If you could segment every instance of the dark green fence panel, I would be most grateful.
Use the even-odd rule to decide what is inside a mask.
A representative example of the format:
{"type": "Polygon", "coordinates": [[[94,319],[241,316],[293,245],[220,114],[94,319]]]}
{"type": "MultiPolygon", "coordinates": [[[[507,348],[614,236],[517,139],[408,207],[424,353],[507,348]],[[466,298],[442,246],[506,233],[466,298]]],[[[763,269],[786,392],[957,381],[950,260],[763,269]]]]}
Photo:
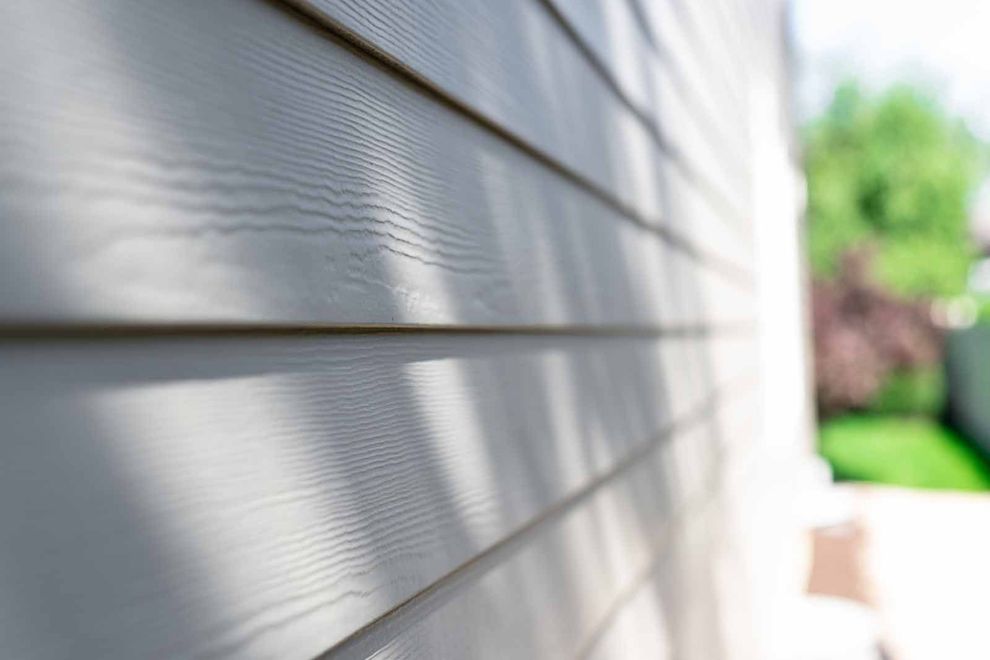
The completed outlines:
{"type": "Polygon", "coordinates": [[[957,330],[949,333],[946,340],[946,368],[948,391],[948,419],[958,430],[975,441],[984,452],[990,453],[990,324],[981,324],[962,330],[957,330]]]}

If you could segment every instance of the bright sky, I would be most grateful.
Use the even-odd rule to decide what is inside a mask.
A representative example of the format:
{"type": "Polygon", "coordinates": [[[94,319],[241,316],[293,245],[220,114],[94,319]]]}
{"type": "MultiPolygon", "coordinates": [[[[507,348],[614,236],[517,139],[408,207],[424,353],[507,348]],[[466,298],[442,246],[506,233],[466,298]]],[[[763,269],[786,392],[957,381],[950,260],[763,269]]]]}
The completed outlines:
{"type": "Polygon", "coordinates": [[[986,139],[990,139],[990,0],[793,0],[794,34],[799,59],[798,104],[803,119],[823,110],[837,81],[852,74],[871,86],[882,86],[901,79],[925,83],[939,95],[946,106],[966,119],[972,129],[986,139]]]}

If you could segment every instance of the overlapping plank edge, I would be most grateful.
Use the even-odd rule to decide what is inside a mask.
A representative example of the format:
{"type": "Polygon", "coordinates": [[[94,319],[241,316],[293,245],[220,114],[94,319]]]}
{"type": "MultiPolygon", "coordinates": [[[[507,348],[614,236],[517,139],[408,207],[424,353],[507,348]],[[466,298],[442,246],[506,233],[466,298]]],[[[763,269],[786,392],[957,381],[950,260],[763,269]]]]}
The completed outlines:
{"type": "Polygon", "coordinates": [[[652,88],[650,103],[630,102],[621,86],[617,87],[607,71],[603,73],[578,50],[556,15],[538,0],[515,0],[493,3],[482,0],[443,0],[435,2],[372,0],[284,0],[471,112],[554,161],[641,223],[668,229],[704,250],[738,264],[749,264],[741,246],[750,247],[748,234],[739,226],[747,222],[745,187],[737,170],[734,183],[727,183],[717,159],[698,164],[695,159],[709,152],[697,127],[696,109],[685,106],[677,89],[669,87],[669,67],[654,61],[655,68],[643,72],[652,88]],[[670,213],[668,198],[694,197],[705,212],[690,218],[670,213]],[[672,169],[685,176],[687,187],[670,186],[665,172],[672,169]],[[735,245],[713,241],[713,231],[735,238],[735,245]],[[659,113],[658,96],[669,97],[671,112],[659,113]]]}
{"type": "Polygon", "coordinates": [[[702,6],[682,0],[674,0],[663,6],[650,2],[641,2],[642,14],[654,31],[663,34],[663,23],[671,19],[671,14],[666,8],[672,9],[678,23],[683,26],[687,41],[692,43],[692,49],[699,61],[698,66],[709,73],[711,84],[720,86],[725,94],[724,98],[730,107],[747,108],[753,62],[749,59],[752,45],[766,37],[753,31],[753,23],[742,16],[742,10],[753,6],[757,3],[715,0],[702,6]]]}
{"type": "MultiPolygon", "coordinates": [[[[0,314],[4,319],[44,323],[107,321],[163,323],[220,322],[526,325],[648,325],[748,320],[751,296],[744,271],[725,272],[622,217],[614,208],[493,133],[279,5],[258,2],[160,3],[111,0],[97,6],[58,0],[0,6],[4,24],[21,26],[0,44],[1,122],[0,127],[0,209],[8,231],[0,247],[0,314]]],[[[705,230],[706,244],[739,245],[733,237],[705,230]]],[[[703,228],[702,214],[685,211],[686,222],[703,228]]],[[[612,152],[608,160],[634,159],[634,154],[612,152]]]]}
{"type": "Polygon", "coordinates": [[[668,657],[718,657],[718,638],[710,634],[720,613],[712,604],[719,589],[709,561],[720,530],[718,505],[722,497],[721,446],[728,436],[749,431],[753,418],[752,398],[736,391],[737,398],[711,407],[705,424],[694,425],[624,465],[609,479],[601,480],[544,517],[539,525],[523,530],[459,571],[441,580],[433,589],[325,654],[324,658],[440,658],[579,657],[607,645],[610,629],[631,595],[662,577],[659,592],[652,595],[660,613],[639,632],[640,637],[664,635],[666,623],[676,632],[666,643],[676,648],[668,657]]]}
{"type": "Polygon", "coordinates": [[[670,0],[657,0],[650,9],[666,13],[662,32],[656,47],[646,37],[641,17],[637,17],[631,0],[600,2],[593,0],[541,0],[566,27],[571,37],[608,80],[613,88],[641,119],[679,167],[688,174],[689,185],[702,190],[727,221],[727,228],[748,237],[748,220],[746,211],[750,206],[748,161],[746,148],[747,116],[740,105],[726,102],[720,85],[713,85],[714,73],[699,67],[698,56],[683,34],[684,28],[673,13],[670,0]],[[718,101],[707,102],[711,96],[718,101]]]}
{"type": "Polygon", "coordinates": [[[690,105],[710,119],[708,123],[718,135],[717,142],[738,161],[747,166],[752,166],[752,152],[750,103],[744,90],[750,81],[753,56],[747,40],[754,38],[750,24],[740,16],[739,8],[734,2],[727,6],[723,2],[693,3],[688,7],[678,0],[651,1],[629,0],[636,24],[646,36],[647,42],[663,61],[670,61],[676,84],[692,97],[690,105]],[[731,55],[730,60],[716,64],[710,60],[708,52],[713,45],[699,40],[695,27],[685,25],[693,20],[687,13],[700,3],[702,11],[711,11],[713,19],[721,19],[722,33],[717,39],[719,44],[725,43],[731,55]]]}
{"type": "MultiPolygon", "coordinates": [[[[717,131],[724,145],[742,151],[734,153],[737,157],[749,151],[745,114],[742,110],[746,107],[745,90],[750,63],[745,38],[752,38],[752,33],[747,31],[750,26],[740,18],[737,6],[714,0],[701,6],[702,11],[711,11],[711,18],[720,23],[722,30],[715,47],[725,46],[731,58],[716,65],[709,59],[708,48],[700,41],[688,12],[691,8],[679,0],[644,1],[628,0],[628,5],[607,8],[618,12],[605,16],[608,24],[618,20],[625,32],[632,32],[627,23],[634,22],[650,50],[664,62],[670,62],[671,71],[678,79],[684,94],[691,97],[691,105],[703,110],[707,128],[717,131]]],[[[612,61],[613,76],[625,75],[612,61]]],[[[585,30],[596,30],[594,23],[587,23],[585,30]]],[[[602,50],[601,54],[609,61],[609,52],[602,50]]]]}
{"type": "Polygon", "coordinates": [[[662,549],[645,562],[638,562],[639,569],[617,592],[588,634],[582,638],[580,650],[573,655],[578,658],[648,657],[653,658],[712,658],[724,656],[726,652],[743,653],[749,630],[748,611],[740,611],[733,595],[738,593],[744,573],[732,509],[740,494],[754,485],[736,480],[738,465],[746,460],[739,450],[740,444],[751,448],[758,427],[756,392],[738,389],[727,395],[714,411],[716,442],[708,447],[716,456],[716,474],[703,489],[710,497],[699,497],[704,506],[716,509],[706,516],[688,508],[679,518],[682,523],[668,533],[662,549]],[[739,646],[731,649],[717,648],[730,639],[739,646]]]}
{"type": "Polygon", "coordinates": [[[343,324],[303,323],[180,323],[176,324],[120,323],[111,320],[104,322],[65,323],[58,324],[6,322],[0,325],[0,341],[22,341],[33,342],[53,340],[114,340],[122,338],[213,337],[271,337],[355,335],[374,336],[403,335],[487,335],[537,337],[580,337],[697,338],[721,336],[755,336],[756,326],[750,322],[741,322],[671,325],[662,327],[622,326],[611,324],[576,326],[537,325],[533,326],[494,325],[490,326],[466,325],[343,324]]]}
{"type": "MultiPolygon", "coordinates": [[[[750,338],[664,338],[415,336],[353,337],[157,339],[0,344],[0,415],[6,422],[0,451],[0,564],[6,568],[0,599],[0,655],[10,657],[286,656],[312,656],[336,644],[595,482],[634,465],[672,436],[712,418],[716,393],[752,367],[750,338]]],[[[688,452],[679,470],[704,464],[705,445],[685,440],[675,452],[688,452]]],[[[681,483],[661,485],[679,492],[681,483]]]]}

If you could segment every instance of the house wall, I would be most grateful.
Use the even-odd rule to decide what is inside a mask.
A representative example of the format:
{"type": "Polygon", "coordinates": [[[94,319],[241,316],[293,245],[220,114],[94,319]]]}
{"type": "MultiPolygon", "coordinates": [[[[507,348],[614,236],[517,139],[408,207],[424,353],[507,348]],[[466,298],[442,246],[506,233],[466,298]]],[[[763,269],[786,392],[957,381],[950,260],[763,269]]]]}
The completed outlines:
{"type": "Polygon", "coordinates": [[[755,619],[781,600],[748,536],[748,521],[777,521],[758,536],[771,549],[794,535],[778,496],[789,488],[785,475],[807,450],[798,224],[800,182],[788,136],[783,5],[776,0],[614,0],[390,0],[214,0],[207,2],[16,0],[0,4],[0,420],[0,657],[18,658],[111,657],[666,657],[758,657],[770,634],[755,619]]]}

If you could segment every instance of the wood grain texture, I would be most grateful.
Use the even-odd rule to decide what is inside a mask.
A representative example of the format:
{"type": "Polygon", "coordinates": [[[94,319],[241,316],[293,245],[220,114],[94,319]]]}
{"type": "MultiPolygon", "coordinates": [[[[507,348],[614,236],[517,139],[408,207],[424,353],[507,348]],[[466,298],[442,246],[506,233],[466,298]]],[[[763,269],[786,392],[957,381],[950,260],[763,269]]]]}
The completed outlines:
{"type": "MultiPolygon", "coordinates": [[[[738,44],[735,31],[739,26],[730,26],[721,20],[721,0],[703,4],[681,0],[673,0],[674,9],[686,26],[691,38],[696,45],[696,50],[705,63],[705,67],[727,92],[728,100],[739,108],[745,108],[748,102],[747,96],[748,92],[748,62],[741,58],[742,53],[735,52],[733,47],[738,44]]],[[[751,40],[756,40],[756,35],[751,34],[746,36],[751,40]]],[[[767,4],[760,2],[752,4],[767,4]]]]}
{"type": "MultiPolygon", "coordinates": [[[[710,148],[700,134],[693,108],[685,106],[678,90],[671,88],[669,67],[661,62],[622,61],[620,68],[638,80],[632,94],[634,111],[615,94],[608,82],[578,50],[564,28],[538,0],[510,0],[494,3],[483,0],[442,0],[426,3],[409,0],[286,0],[334,24],[382,56],[556,160],[598,188],[609,192],[646,222],[670,229],[706,250],[746,266],[751,259],[747,243],[732,233],[733,222],[725,218],[682,216],[670,211],[671,197],[691,197],[707,203],[713,187],[723,201],[728,199],[731,215],[745,216],[745,199],[742,189],[728,189],[719,164],[708,157],[710,148]],[[691,173],[682,189],[668,184],[668,170],[691,173]],[[717,240],[724,233],[735,238],[729,245],[717,240]],[[672,149],[660,148],[665,141],[672,149]]],[[[617,48],[626,43],[622,34],[607,46],[617,48]]]]}
{"type": "MultiPolygon", "coordinates": [[[[704,97],[697,89],[712,86],[713,73],[697,67],[697,55],[686,42],[683,26],[676,16],[669,16],[660,39],[652,44],[643,29],[643,17],[637,17],[630,0],[603,2],[596,0],[546,0],[606,73],[623,95],[647,121],[693,182],[705,190],[725,216],[724,220],[729,228],[746,224],[750,202],[748,162],[742,144],[747,127],[745,114],[727,109],[714,113],[703,101],[704,97]]],[[[673,0],[659,0],[657,4],[668,4],[673,0]]]]}
{"type": "MultiPolygon", "coordinates": [[[[657,36],[657,43],[664,44],[673,36],[676,40],[676,46],[671,42],[671,54],[682,57],[681,62],[693,61],[692,65],[707,75],[698,89],[704,89],[721,99],[723,113],[736,113],[739,118],[748,116],[749,73],[752,64],[741,54],[734,51],[735,47],[747,41],[752,42],[758,38],[754,33],[745,33],[745,26],[722,14],[731,13],[721,0],[703,3],[693,3],[682,0],[665,0],[661,2],[645,2],[641,0],[632,0],[640,11],[639,16],[645,20],[647,29],[657,36]],[[668,28],[676,24],[676,36],[668,28]]],[[[760,3],[747,2],[751,5],[760,3]]]]}
{"type": "Polygon", "coordinates": [[[677,658],[697,658],[716,659],[735,656],[739,649],[728,650],[720,629],[725,613],[722,608],[729,604],[725,587],[733,586],[718,582],[718,547],[724,533],[720,518],[723,514],[717,498],[724,493],[715,493],[707,511],[697,512],[675,530],[670,539],[670,546],[648,566],[644,580],[636,585],[628,595],[624,592],[619,595],[623,606],[608,623],[608,628],[576,657],[594,660],[652,658],[658,660],[677,658]]]}
{"type": "MultiPolygon", "coordinates": [[[[718,607],[711,607],[718,594],[712,571],[712,547],[721,528],[719,516],[721,435],[735,430],[718,426],[719,414],[713,409],[709,424],[681,434],[593,493],[565,515],[540,528],[509,554],[471,583],[444,598],[410,627],[381,625],[382,640],[369,633],[366,645],[354,645],[326,655],[330,658],[433,658],[576,657],[592,648],[597,630],[608,623],[612,607],[620,605],[624,595],[658,572],[666,576],[667,618],[677,617],[676,657],[719,658],[718,607]],[[706,653],[699,653],[699,633],[707,633],[706,653]]],[[[657,618],[651,625],[662,626],[665,620],[657,618]]]]}
{"type": "MultiPolygon", "coordinates": [[[[6,232],[0,247],[0,318],[46,322],[182,322],[641,325],[749,318],[753,298],[737,282],[746,276],[716,277],[687,255],[500,137],[333,40],[327,32],[273,4],[245,1],[163,3],[116,0],[101,3],[43,0],[2,4],[0,22],[13,27],[0,45],[0,178],[0,208],[6,232]]],[[[705,236],[705,246],[738,246],[736,238],[707,228],[718,219],[698,212],[679,220],[705,236]]],[[[601,151],[599,161],[636,163],[636,173],[652,176],[653,161],[640,161],[635,151],[601,151]]]]}
{"type": "MultiPolygon", "coordinates": [[[[650,48],[659,60],[667,63],[671,71],[676,73],[680,85],[687,87],[684,93],[692,98],[692,105],[696,105],[714,125],[722,139],[735,147],[741,147],[745,158],[747,134],[743,124],[743,108],[733,106],[729,99],[730,93],[716,72],[708,70],[704,52],[698,52],[699,45],[685,24],[686,16],[676,0],[663,0],[655,2],[646,0],[626,0],[628,13],[635,15],[635,21],[650,48]]],[[[616,12],[618,17],[626,16],[626,10],[616,12]]],[[[736,62],[737,66],[744,69],[746,62],[736,62]]]]}
{"type": "Polygon", "coordinates": [[[744,64],[755,36],[737,0],[712,1],[404,0],[13,0],[0,6],[0,345],[0,658],[129,657],[269,658],[354,657],[640,657],[649,651],[712,660],[722,656],[733,584],[726,512],[758,460],[755,252],[749,224],[751,151],[746,66],[769,68],[770,53],[744,64]]]}
{"type": "Polygon", "coordinates": [[[688,415],[710,418],[708,395],[754,364],[751,337],[680,339],[361,335],[345,337],[8,342],[0,348],[0,415],[5,425],[0,460],[0,656],[13,658],[114,657],[313,657],[605,475],[633,453],[662,441],[665,428],[688,415]]]}
{"type": "Polygon", "coordinates": [[[712,410],[706,424],[679,435],[577,503],[573,508],[528,536],[466,588],[447,596],[411,626],[394,629],[382,624],[379,636],[368,634],[365,643],[326,654],[326,658],[507,657],[726,658],[723,623],[741,603],[731,598],[740,588],[741,573],[733,573],[722,550],[729,529],[724,518],[724,503],[733,493],[724,489],[722,450],[743,438],[751,438],[754,398],[737,390],[712,410]],[[644,626],[633,633],[625,621],[631,606],[641,601],[646,590],[652,610],[638,622],[644,626]]]}
{"type": "MultiPolygon", "coordinates": [[[[660,61],[669,62],[669,69],[677,74],[678,84],[691,97],[691,102],[715,129],[723,145],[732,149],[735,158],[739,158],[747,166],[751,166],[751,149],[748,100],[743,91],[748,83],[748,73],[752,65],[745,52],[737,53],[728,70],[713,63],[707,51],[714,46],[700,40],[691,23],[690,8],[679,0],[648,1],[644,0],[627,0],[637,22],[660,61]]],[[[713,2],[695,10],[712,13],[712,19],[717,20],[721,14],[721,3],[713,2]]],[[[746,25],[736,22],[724,38],[732,39],[740,31],[748,38],[753,38],[752,34],[746,31],[746,25]]]]}
{"type": "MultiPolygon", "coordinates": [[[[720,436],[713,449],[720,458],[719,487],[712,492],[711,516],[706,522],[690,520],[633,582],[613,600],[607,613],[585,640],[578,657],[602,660],[609,658],[692,658],[761,657],[752,651],[753,632],[751,607],[747,605],[746,569],[738,544],[740,539],[754,533],[750,527],[741,527],[732,508],[741,495],[755,489],[751,473],[744,482],[735,478],[741,458],[735,450],[742,445],[751,449],[757,444],[758,402],[754,392],[740,392],[720,405],[718,411],[720,436]]],[[[766,457],[752,456],[750,463],[766,457]]]]}

